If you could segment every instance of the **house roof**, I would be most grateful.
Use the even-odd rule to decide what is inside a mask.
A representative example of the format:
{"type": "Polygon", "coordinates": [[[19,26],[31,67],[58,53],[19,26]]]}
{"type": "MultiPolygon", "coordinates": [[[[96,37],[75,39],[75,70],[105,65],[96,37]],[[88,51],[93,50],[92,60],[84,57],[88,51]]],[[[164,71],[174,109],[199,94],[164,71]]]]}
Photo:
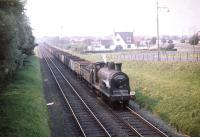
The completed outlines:
{"type": "Polygon", "coordinates": [[[131,44],[134,43],[133,32],[115,32],[115,37],[118,33],[127,44],[131,44]],[[131,40],[126,40],[129,39],[131,40]]]}

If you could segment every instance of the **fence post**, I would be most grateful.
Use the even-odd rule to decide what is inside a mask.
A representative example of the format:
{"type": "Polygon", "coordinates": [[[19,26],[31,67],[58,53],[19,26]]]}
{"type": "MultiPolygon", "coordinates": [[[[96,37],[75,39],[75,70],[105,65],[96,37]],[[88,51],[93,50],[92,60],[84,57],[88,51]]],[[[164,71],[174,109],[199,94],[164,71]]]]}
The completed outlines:
{"type": "Polygon", "coordinates": [[[179,53],[180,59],[181,62],[181,53],[179,53]]]}
{"type": "Polygon", "coordinates": [[[166,54],[167,60],[168,62],[168,54],[166,54]]]}
{"type": "Polygon", "coordinates": [[[174,60],[174,53],[173,55],[173,62],[174,60]]]}
{"type": "Polygon", "coordinates": [[[188,60],[188,51],[187,53],[187,62],[188,60]]]}
{"type": "Polygon", "coordinates": [[[154,53],[153,55],[153,62],[154,60],[154,53]]]}
{"type": "Polygon", "coordinates": [[[144,53],[143,55],[143,62],[144,60],[144,53]]]}

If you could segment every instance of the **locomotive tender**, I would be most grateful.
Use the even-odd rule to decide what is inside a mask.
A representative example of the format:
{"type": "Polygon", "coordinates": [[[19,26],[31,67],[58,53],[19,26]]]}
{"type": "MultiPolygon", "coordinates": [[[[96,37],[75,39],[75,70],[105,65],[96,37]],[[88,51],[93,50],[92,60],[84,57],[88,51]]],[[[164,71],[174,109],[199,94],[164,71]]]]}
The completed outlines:
{"type": "Polygon", "coordinates": [[[82,80],[86,81],[97,95],[102,97],[103,99],[108,101],[112,104],[118,102],[118,103],[122,103],[123,105],[127,105],[132,96],[131,97],[130,92],[129,79],[127,75],[121,71],[121,63],[107,62],[108,63],[102,62],[97,62],[93,63],[84,59],[82,59],[78,57],[53,47],[47,46],[46,47],[49,52],[53,55],[64,64],[72,71],[82,80]]]}

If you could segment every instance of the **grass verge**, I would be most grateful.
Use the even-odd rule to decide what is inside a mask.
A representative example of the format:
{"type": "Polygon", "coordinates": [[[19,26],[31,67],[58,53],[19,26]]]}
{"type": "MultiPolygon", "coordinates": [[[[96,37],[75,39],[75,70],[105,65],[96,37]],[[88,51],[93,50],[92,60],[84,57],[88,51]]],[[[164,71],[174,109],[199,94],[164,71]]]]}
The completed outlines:
{"type": "Polygon", "coordinates": [[[22,69],[16,72],[16,74],[12,82],[5,87],[0,93],[0,137],[50,137],[50,132],[48,122],[48,117],[47,110],[44,99],[43,94],[42,82],[40,68],[39,60],[36,56],[32,56],[28,58],[29,61],[26,66],[22,69]]]}
{"type": "Polygon", "coordinates": [[[179,131],[181,131],[191,136],[196,137],[200,135],[200,78],[200,64],[196,63],[181,63],[151,62],[139,62],[133,61],[135,62],[124,62],[123,65],[124,65],[123,70],[129,75],[130,79],[131,88],[135,90],[137,99],[136,100],[141,106],[146,108],[150,110],[175,127],[179,131]]]}

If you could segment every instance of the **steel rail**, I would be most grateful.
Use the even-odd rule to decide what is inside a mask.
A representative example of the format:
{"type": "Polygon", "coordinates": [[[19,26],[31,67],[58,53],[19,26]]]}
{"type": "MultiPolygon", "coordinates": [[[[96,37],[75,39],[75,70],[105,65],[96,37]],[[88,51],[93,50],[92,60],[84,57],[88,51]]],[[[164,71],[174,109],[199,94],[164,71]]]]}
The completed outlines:
{"type": "Polygon", "coordinates": [[[64,98],[64,99],[68,105],[70,109],[70,110],[72,113],[72,114],[74,117],[78,125],[81,130],[82,133],[84,137],[86,137],[86,135],[78,119],[71,106],[63,91],[63,90],[56,77],[54,73],[47,60],[44,56],[44,53],[42,53],[43,56],[47,65],[48,65],[48,67],[50,70],[56,82],[56,83],[58,86],[64,98]]]}
{"type": "Polygon", "coordinates": [[[51,62],[59,72],[62,76],[65,81],[67,82],[74,92],[78,97],[87,109],[90,113],[95,119],[100,126],[108,137],[111,137],[110,133],[109,133],[103,125],[95,115],[84,101],[80,96],[72,85],[69,81],[63,74],[60,70],[52,60],[51,57],[50,59],[48,55],[47,55],[49,59],[51,62]]]}
{"type": "Polygon", "coordinates": [[[136,116],[146,123],[148,126],[149,124],[149,128],[150,127],[159,134],[164,137],[170,137],[167,135],[159,129],[152,124],[141,116],[129,107],[127,105],[126,107],[131,113],[132,114],[136,116]]]}
{"type": "MultiPolygon", "coordinates": [[[[108,109],[113,115],[115,117],[124,124],[126,125],[124,126],[127,126],[132,132],[133,133],[140,137],[143,137],[138,131],[127,122],[120,117],[119,115],[114,112],[112,108],[108,107],[108,109]]],[[[98,101],[105,105],[108,105],[106,103],[99,99],[98,100],[98,101]]]]}
{"type": "Polygon", "coordinates": [[[113,113],[112,109],[110,109],[111,113],[116,117],[122,122],[134,133],[138,136],[141,137],[143,137],[138,131],[127,122],[121,118],[120,119],[120,115],[119,117],[114,111],[113,113]]]}

